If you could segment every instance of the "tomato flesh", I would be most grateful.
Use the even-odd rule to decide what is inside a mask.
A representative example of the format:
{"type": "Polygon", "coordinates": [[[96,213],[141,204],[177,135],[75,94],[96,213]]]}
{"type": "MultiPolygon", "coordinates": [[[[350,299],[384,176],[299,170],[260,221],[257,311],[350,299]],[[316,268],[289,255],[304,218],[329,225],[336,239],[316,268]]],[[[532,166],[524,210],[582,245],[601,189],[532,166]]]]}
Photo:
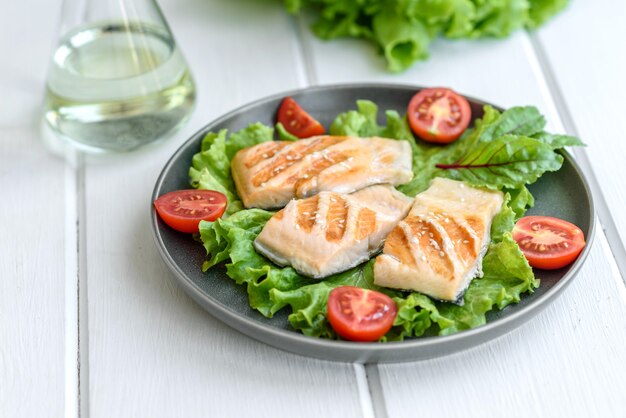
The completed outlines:
{"type": "Polygon", "coordinates": [[[557,218],[545,216],[527,216],[520,219],[513,228],[512,235],[532,267],[549,270],[562,268],[575,260],[586,245],[583,232],[574,224],[557,218]]]}
{"type": "Polygon", "coordinates": [[[462,96],[447,88],[431,88],[422,90],[415,94],[409,103],[407,113],[410,127],[416,135],[427,142],[448,144],[458,139],[469,125],[471,117],[471,109],[468,101],[462,96]]]}
{"type": "Polygon", "coordinates": [[[340,286],[330,292],[328,300],[328,319],[332,327],[338,335],[345,339],[353,341],[366,342],[376,341],[386,334],[392,326],[397,314],[397,307],[394,301],[386,295],[376,291],[350,286],[340,286]]]}
{"type": "Polygon", "coordinates": [[[299,105],[297,102],[290,97],[286,97],[281,104],[278,113],[278,120],[288,132],[300,138],[306,138],[317,135],[321,135],[325,133],[325,128],[299,105]]]}
{"type": "Polygon", "coordinates": [[[167,193],[159,197],[154,203],[155,208],[161,219],[169,226],[178,231],[188,233],[195,233],[199,231],[199,222],[202,220],[213,221],[223,215],[227,205],[227,199],[225,195],[217,191],[209,190],[200,190],[193,189],[189,190],[180,190],[167,193]]]}

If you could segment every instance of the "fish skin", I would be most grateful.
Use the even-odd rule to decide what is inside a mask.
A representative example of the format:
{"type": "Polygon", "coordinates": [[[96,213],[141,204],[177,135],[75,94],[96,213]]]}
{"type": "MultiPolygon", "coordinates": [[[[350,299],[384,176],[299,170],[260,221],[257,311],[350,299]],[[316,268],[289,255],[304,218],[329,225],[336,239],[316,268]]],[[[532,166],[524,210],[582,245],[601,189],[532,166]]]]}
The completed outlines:
{"type": "Polygon", "coordinates": [[[299,273],[305,276],[318,279],[347,270],[367,260],[382,247],[385,237],[402,218],[406,216],[413,200],[389,185],[373,185],[349,195],[332,192],[321,192],[315,196],[299,200],[291,200],[287,206],[275,214],[267,223],[254,242],[255,249],[278,265],[291,266],[299,273]]]}
{"type": "Polygon", "coordinates": [[[374,269],[374,283],[380,286],[421,292],[436,299],[457,302],[473,278],[482,276],[481,265],[490,240],[490,229],[493,218],[501,209],[503,202],[503,192],[476,188],[462,182],[443,178],[435,178],[429,189],[417,195],[408,216],[400,222],[388,236],[382,254],[376,258],[374,269]]]}
{"type": "Polygon", "coordinates": [[[291,199],[309,197],[326,190],[347,194],[374,184],[388,183],[395,186],[409,181],[413,178],[411,149],[408,141],[390,139],[377,137],[365,138],[323,135],[293,142],[285,141],[271,141],[241,150],[236,154],[231,163],[231,171],[238,193],[246,208],[256,207],[266,209],[283,208],[291,199]]]}

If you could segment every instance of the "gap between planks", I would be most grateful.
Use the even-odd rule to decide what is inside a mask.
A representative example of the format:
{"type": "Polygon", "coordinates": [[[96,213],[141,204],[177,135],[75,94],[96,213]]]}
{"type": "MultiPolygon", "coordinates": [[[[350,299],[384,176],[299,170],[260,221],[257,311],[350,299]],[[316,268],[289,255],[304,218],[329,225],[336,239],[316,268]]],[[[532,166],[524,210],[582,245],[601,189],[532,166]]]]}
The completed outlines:
{"type": "Polygon", "coordinates": [[[88,372],[87,291],[86,284],[85,227],[85,179],[84,156],[80,153],[66,149],[65,157],[66,161],[65,176],[65,235],[66,239],[65,250],[65,386],[65,418],[88,418],[88,397],[89,383],[88,372]]]}
{"type": "MultiPolygon", "coordinates": [[[[527,32],[525,38],[527,54],[531,65],[536,74],[541,89],[555,121],[558,121],[562,130],[567,133],[576,136],[580,135],[571,113],[567,105],[549,59],[537,34],[527,32]]],[[[593,170],[588,154],[583,148],[575,148],[573,152],[579,165],[586,177],[592,193],[597,214],[602,230],[607,240],[610,258],[614,260],[618,273],[622,280],[621,287],[626,283],[626,250],[620,236],[601,188],[593,170]]]]}
{"type": "MultiPolygon", "coordinates": [[[[357,363],[353,363],[359,398],[362,413],[364,418],[387,418],[387,415],[383,392],[377,365],[373,364],[369,364],[365,365],[357,363]]],[[[293,27],[296,34],[298,51],[302,62],[300,75],[302,85],[306,87],[318,84],[318,79],[314,64],[314,60],[308,32],[308,26],[302,14],[298,14],[291,18],[293,27]]]]}

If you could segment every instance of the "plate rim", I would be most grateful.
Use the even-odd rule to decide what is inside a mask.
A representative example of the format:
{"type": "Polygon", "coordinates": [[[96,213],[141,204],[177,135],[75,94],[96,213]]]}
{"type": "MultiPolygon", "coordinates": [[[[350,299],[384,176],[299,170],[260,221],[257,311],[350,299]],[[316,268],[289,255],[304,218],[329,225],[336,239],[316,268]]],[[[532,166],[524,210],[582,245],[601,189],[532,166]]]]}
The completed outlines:
{"type": "MultiPolygon", "coordinates": [[[[412,361],[434,357],[409,356],[385,360],[385,353],[429,349],[445,344],[451,345],[467,340],[471,340],[483,334],[495,334],[495,338],[490,338],[481,343],[487,343],[506,334],[532,318],[550,304],[553,299],[567,287],[578,273],[589,253],[595,237],[596,221],[596,212],[590,185],[581,168],[569,152],[563,149],[561,153],[579,176],[589,203],[590,221],[586,245],[582,252],[566,274],[537,300],[517,311],[472,329],[460,331],[451,335],[423,337],[401,341],[365,343],[325,339],[307,336],[297,331],[273,327],[242,315],[226,306],[203,290],[187,276],[170,255],[160,234],[157,215],[152,202],[158,198],[167,174],[173,167],[173,163],[192,143],[197,141],[213,127],[232,117],[258,105],[290,95],[341,89],[377,89],[418,90],[428,87],[409,84],[383,83],[340,83],[319,85],[288,90],[260,98],[235,108],[204,125],[181,144],[164,165],[155,183],[151,197],[151,224],[152,234],[160,255],[185,291],[210,314],[250,337],[280,349],[301,355],[333,361],[343,361],[360,356],[354,356],[355,352],[359,352],[365,361],[348,360],[363,363],[374,357],[376,362],[397,362],[412,361]],[[320,356],[313,353],[304,353],[272,343],[286,340],[296,347],[308,346],[323,350],[330,349],[337,352],[338,356],[320,356]],[[497,332],[508,326],[508,330],[497,332]],[[251,331],[256,331],[258,335],[252,335],[251,331]]],[[[463,95],[469,100],[483,105],[487,104],[504,110],[504,108],[471,96],[463,95]]],[[[481,344],[479,342],[468,346],[461,345],[458,349],[447,350],[445,354],[471,348],[481,344]]]]}

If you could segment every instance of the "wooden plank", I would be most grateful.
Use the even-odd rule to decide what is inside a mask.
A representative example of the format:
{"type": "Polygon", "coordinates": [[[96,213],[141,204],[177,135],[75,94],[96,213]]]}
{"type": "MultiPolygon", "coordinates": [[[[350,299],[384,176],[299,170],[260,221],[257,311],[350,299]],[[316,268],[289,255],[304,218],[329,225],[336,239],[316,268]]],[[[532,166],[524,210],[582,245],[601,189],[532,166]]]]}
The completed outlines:
{"type": "Polygon", "coordinates": [[[64,409],[64,278],[76,272],[66,271],[64,266],[66,238],[64,220],[65,198],[64,191],[65,173],[63,161],[52,159],[37,138],[37,131],[31,128],[2,128],[0,130],[0,187],[7,199],[0,207],[0,218],[2,222],[2,238],[0,244],[0,339],[0,416],[62,416],[64,409]]]}
{"type": "Polygon", "coordinates": [[[202,310],[170,280],[171,274],[159,256],[151,235],[148,213],[153,185],[162,167],[173,152],[189,135],[214,118],[236,106],[265,95],[301,85],[299,56],[291,22],[280,6],[250,0],[243,2],[163,2],[164,11],[182,48],[190,63],[198,85],[198,104],[190,123],[169,142],[134,153],[89,162],[86,171],[86,203],[89,327],[90,417],[236,416],[361,416],[360,396],[353,366],[309,359],[286,353],[257,342],[232,330],[202,310]]]}
{"type": "MultiPolygon", "coordinates": [[[[0,56],[4,57],[0,71],[0,187],[6,199],[0,207],[0,221],[2,225],[2,237],[0,241],[0,349],[0,417],[62,416],[64,412],[64,343],[65,333],[64,308],[66,276],[75,275],[75,271],[67,270],[64,263],[66,244],[64,213],[66,206],[66,170],[63,162],[50,156],[39,140],[39,107],[43,99],[43,87],[52,41],[56,36],[56,20],[48,17],[57,15],[61,1],[52,1],[37,5],[37,13],[33,14],[32,5],[27,2],[13,2],[3,5],[0,20],[3,34],[0,38],[0,56]],[[24,31],[25,22],[38,29],[24,31]]],[[[74,372],[68,364],[70,374],[74,372]]]]}
{"type": "Polygon", "coordinates": [[[620,101],[626,94],[626,83],[623,78],[626,73],[626,50],[623,43],[626,38],[626,27],[623,20],[626,15],[626,3],[607,0],[600,0],[592,2],[572,2],[568,10],[537,33],[538,42],[545,52],[545,58],[555,80],[551,87],[557,90],[563,101],[567,104],[566,123],[576,130],[588,145],[585,149],[586,159],[592,168],[603,197],[595,196],[600,210],[604,209],[612,215],[612,221],[606,215],[601,219],[622,275],[626,279],[626,238],[626,191],[621,181],[626,174],[626,167],[623,162],[626,155],[626,144],[623,139],[623,116],[620,101]]]}
{"type": "MultiPolygon", "coordinates": [[[[624,351],[618,354],[620,343],[624,338],[624,313],[626,302],[619,276],[607,247],[602,245],[605,238],[600,230],[592,255],[575,283],[550,308],[531,323],[495,342],[449,357],[416,363],[377,366],[386,410],[391,417],[409,414],[455,416],[461,411],[468,416],[502,416],[504,409],[507,415],[527,416],[533,413],[543,416],[563,415],[561,411],[590,416],[619,415],[621,398],[624,388],[624,351]]],[[[324,43],[307,36],[316,82],[323,83],[351,82],[375,82],[410,83],[429,86],[449,86],[461,92],[504,106],[528,104],[536,105],[548,118],[550,130],[562,127],[527,34],[518,33],[506,40],[469,42],[440,40],[433,43],[431,59],[402,74],[386,74],[381,59],[373,55],[368,44],[352,40],[324,43]]]]}
{"type": "MultiPolygon", "coordinates": [[[[35,2],[31,1],[17,2],[8,2],[2,5],[0,16],[3,34],[0,38],[0,51],[4,56],[0,70],[0,89],[2,96],[0,103],[0,127],[35,127],[40,118],[40,107],[43,102],[45,80],[49,62],[54,45],[58,37],[58,17],[61,6],[61,0],[53,0],[46,2],[35,2]],[[27,30],[28,27],[34,28],[36,24],[37,30],[27,30]],[[37,9],[37,13],[33,13],[33,9],[37,9]]],[[[38,130],[32,130],[33,138],[38,138],[38,130]]]]}

